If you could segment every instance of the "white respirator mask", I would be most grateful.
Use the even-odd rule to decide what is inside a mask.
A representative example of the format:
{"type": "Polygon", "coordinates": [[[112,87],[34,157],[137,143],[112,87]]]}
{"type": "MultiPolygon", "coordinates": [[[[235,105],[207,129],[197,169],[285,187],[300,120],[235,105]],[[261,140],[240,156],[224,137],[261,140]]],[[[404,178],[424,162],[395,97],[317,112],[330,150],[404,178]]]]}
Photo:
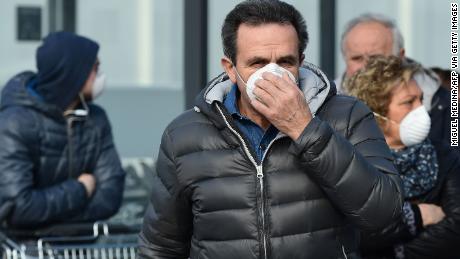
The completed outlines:
{"type": "Polygon", "coordinates": [[[399,125],[399,130],[401,141],[406,147],[412,146],[420,143],[426,139],[429,133],[431,126],[431,119],[428,113],[423,105],[408,113],[399,124],[391,120],[384,116],[374,113],[377,116],[394,123],[399,125]]]}
{"type": "Polygon", "coordinates": [[[106,82],[106,75],[102,72],[98,72],[96,76],[95,80],[93,84],[92,91],[92,100],[93,100],[100,96],[103,92],[105,88],[106,82]]]}
{"type": "Polygon", "coordinates": [[[236,66],[233,66],[238,77],[245,85],[247,94],[250,99],[253,100],[257,97],[255,95],[253,92],[255,88],[255,83],[257,80],[262,79],[262,74],[265,72],[269,72],[279,77],[282,77],[284,72],[286,72],[293,83],[297,84],[296,78],[295,77],[290,71],[282,67],[275,63],[270,63],[265,66],[257,70],[248,78],[247,82],[244,81],[240,75],[236,68],[236,66]]]}

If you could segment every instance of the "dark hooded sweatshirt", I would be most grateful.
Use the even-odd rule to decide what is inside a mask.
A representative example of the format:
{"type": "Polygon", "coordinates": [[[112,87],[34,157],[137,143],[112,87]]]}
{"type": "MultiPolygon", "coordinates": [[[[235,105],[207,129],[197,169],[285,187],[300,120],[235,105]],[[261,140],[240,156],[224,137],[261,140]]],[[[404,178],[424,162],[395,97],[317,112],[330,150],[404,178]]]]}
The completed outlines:
{"type": "Polygon", "coordinates": [[[0,108],[0,221],[6,221],[9,227],[19,227],[36,228],[49,224],[67,221],[93,221],[110,217],[118,210],[121,200],[125,175],[113,143],[110,124],[103,109],[93,104],[89,104],[89,115],[82,117],[70,116],[64,117],[63,112],[78,96],[97,58],[98,45],[94,41],[69,33],[62,32],[49,35],[37,52],[37,61],[38,73],[24,72],[15,76],[7,83],[2,92],[0,108]],[[85,188],[77,179],[81,173],[92,173],[96,179],[96,189],[91,198],[87,198],[85,188]]]}

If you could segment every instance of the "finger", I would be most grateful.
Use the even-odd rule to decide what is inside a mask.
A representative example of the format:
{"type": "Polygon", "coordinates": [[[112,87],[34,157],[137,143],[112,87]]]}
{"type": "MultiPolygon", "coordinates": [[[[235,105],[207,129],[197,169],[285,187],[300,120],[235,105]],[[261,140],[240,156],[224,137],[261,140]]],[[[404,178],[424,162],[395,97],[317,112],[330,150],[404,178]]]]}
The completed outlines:
{"type": "Polygon", "coordinates": [[[289,76],[287,72],[283,72],[282,77],[282,79],[286,82],[286,86],[285,90],[286,92],[294,94],[294,92],[301,92],[300,88],[297,85],[289,76]]]}
{"type": "Polygon", "coordinates": [[[255,87],[255,88],[253,91],[254,95],[257,97],[258,101],[263,103],[264,104],[269,107],[273,107],[273,106],[275,103],[276,102],[274,97],[269,93],[263,89],[259,87],[255,87]]]}
{"type": "Polygon", "coordinates": [[[290,75],[286,72],[283,72],[282,74],[282,78],[286,81],[293,84],[296,84],[296,82],[291,79],[292,78],[288,76],[290,75]]]}
{"type": "Polygon", "coordinates": [[[262,74],[262,78],[270,82],[276,87],[280,90],[278,91],[286,92],[287,88],[286,87],[287,82],[282,78],[269,72],[266,72],[262,74]]]}
{"type": "Polygon", "coordinates": [[[282,92],[275,86],[270,82],[266,80],[262,79],[260,79],[255,82],[256,89],[257,88],[258,88],[266,92],[272,96],[274,98],[276,98],[276,96],[279,96],[282,92]]]}
{"type": "Polygon", "coordinates": [[[270,118],[270,113],[271,109],[263,103],[257,99],[253,99],[255,100],[251,100],[251,104],[255,110],[261,114],[266,118],[270,118]]]}

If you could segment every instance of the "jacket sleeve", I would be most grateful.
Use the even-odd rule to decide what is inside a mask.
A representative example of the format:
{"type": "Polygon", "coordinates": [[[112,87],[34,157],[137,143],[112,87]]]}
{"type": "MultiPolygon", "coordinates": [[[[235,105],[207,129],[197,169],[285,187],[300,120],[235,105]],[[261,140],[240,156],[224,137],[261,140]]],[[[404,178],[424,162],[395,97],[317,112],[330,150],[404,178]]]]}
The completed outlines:
{"type": "Polygon", "coordinates": [[[369,109],[362,103],[356,100],[349,115],[341,117],[348,120],[345,134],[341,134],[335,131],[327,122],[323,121],[317,116],[311,120],[301,135],[291,146],[291,152],[298,154],[301,164],[305,170],[320,186],[334,205],[354,224],[362,229],[380,229],[397,219],[401,214],[403,199],[400,188],[400,179],[392,163],[391,155],[382,134],[375,121],[369,109]]]}
{"type": "Polygon", "coordinates": [[[191,203],[184,190],[178,183],[176,165],[171,140],[167,131],[164,132],[162,140],[156,167],[156,173],[154,177],[154,183],[149,206],[146,212],[142,229],[140,234],[139,241],[138,258],[188,258],[189,256],[192,228],[192,220],[191,203]]]}
{"type": "Polygon", "coordinates": [[[101,116],[97,123],[102,126],[101,143],[101,150],[97,159],[96,165],[93,172],[89,172],[95,176],[96,180],[96,188],[88,203],[82,212],[72,219],[74,221],[95,221],[109,218],[117,212],[121,205],[124,187],[125,173],[122,167],[119,156],[114,145],[113,140],[110,123],[105,113],[100,109],[101,116]]]}
{"type": "Polygon", "coordinates": [[[424,230],[423,223],[419,207],[415,204],[405,201],[403,207],[403,212],[400,218],[389,225],[380,231],[361,231],[361,239],[360,248],[363,255],[369,254],[370,255],[385,251],[393,251],[396,245],[406,243],[411,240],[424,230]]]}
{"type": "Polygon", "coordinates": [[[0,204],[12,204],[9,212],[4,212],[10,225],[18,227],[36,227],[52,221],[59,221],[67,218],[76,213],[84,207],[87,202],[86,193],[84,186],[74,179],[70,179],[55,185],[45,188],[36,188],[34,181],[34,161],[38,159],[34,149],[38,148],[37,126],[33,124],[33,117],[25,112],[19,113],[19,112],[8,114],[6,110],[0,117],[0,172],[2,176],[0,179],[0,204]]]}
{"type": "Polygon", "coordinates": [[[440,205],[447,216],[437,224],[429,226],[417,236],[403,246],[405,254],[407,258],[456,258],[460,257],[460,253],[458,251],[458,246],[460,243],[460,160],[452,154],[450,161],[454,161],[449,166],[445,181],[441,189],[440,205]]]}

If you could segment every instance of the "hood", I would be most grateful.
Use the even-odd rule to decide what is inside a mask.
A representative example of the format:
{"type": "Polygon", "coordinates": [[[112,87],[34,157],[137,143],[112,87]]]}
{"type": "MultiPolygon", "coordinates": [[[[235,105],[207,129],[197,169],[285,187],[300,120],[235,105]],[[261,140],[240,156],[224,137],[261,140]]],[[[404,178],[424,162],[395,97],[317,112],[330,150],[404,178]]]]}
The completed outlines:
{"type": "Polygon", "coordinates": [[[347,94],[345,89],[343,89],[343,85],[342,85],[344,81],[345,75],[345,73],[346,72],[342,73],[342,75],[338,77],[334,80],[334,85],[335,83],[336,89],[338,94],[342,94],[346,95],[347,94]]]}
{"type": "Polygon", "coordinates": [[[43,100],[45,102],[58,106],[61,110],[65,110],[78,95],[87,79],[96,61],[99,45],[95,42],[89,39],[67,32],[50,33],[44,40],[43,44],[37,49],[36,58],[38,72],[36,78],[37,81],[34,89],[43,100]]]}
{"type": "Polygon", "coordinates": [[[27,84],[36,78],[36,74],[30,71],[26,71],[19,74],[15,76],[7,82],[1,93],[0,106],[0,110],[4,110],[10,107],[18,106],[22,106],[29,107],[54,117],[62,119],[62,111],[57,106],[46,103],[38,99],[31,94],[27,89],[27,84]]]}
{"type": "Polygon", "coordinates": [[[432,107],[432,102],[434,95],[439,88],[441,84],[441,82],[438,76],[432,71],[424,68],[423,70],[419,72],[414,75],[414,79],[417,83],[417,84],[421,89],[423,93],[423,104],[427,110],[428,111],[430,111],[432,107]]]}
{"type": "MultiPolygon", "coordinates": [[[[305,61],[299,69],[299,85],[303,92],[312,113],[314,117],[329,95],[335,95],[336,91],[335,86],[331,84],[327,77],[319,68],[312,64],[305,61]]],[[[223,73],[218,76],[209,82],[205,89],[203,89],[196,99],[196,103],[195,110],[203,112],[215,122],[220,117],[213,106],[214,102],[222,103],[225,97],[231,89],[233,84],[226,73],[223,73]]]]}

